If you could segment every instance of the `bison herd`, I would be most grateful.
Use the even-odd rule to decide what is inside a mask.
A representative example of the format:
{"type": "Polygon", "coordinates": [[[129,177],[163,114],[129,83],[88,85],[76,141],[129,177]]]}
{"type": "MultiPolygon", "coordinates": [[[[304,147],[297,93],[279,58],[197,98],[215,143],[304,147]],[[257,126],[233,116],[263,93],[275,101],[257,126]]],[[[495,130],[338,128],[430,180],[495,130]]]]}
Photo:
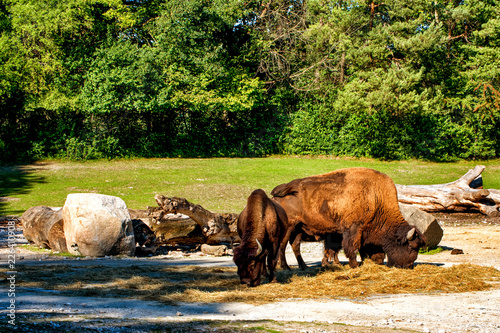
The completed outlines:
{"type": "Polygon", "coordinates": [[[425,237],[416,227],[409,225],[402,216],[398,205],[397,190],[391,178],[384,174],[375,170],[366,168],[347,168],[320,175],[297,179],[285,184],[278,185],[271,192],[271,200],[262,189],[254,190],[248,198],[246,207],[239,216],[237,224],[241,243],[234,250],[233,260],[237,266],[241,283],[250,286],[259,286],[261,274],[267,274],[270,282],[275,282],[275,270],[279,261],[282,268],[289,269],[285,256],[286,244],[290,244],[299,265],[303,270],[307,267],[300,253],[300,241],[310,239],[325,241],[325,257],[323,261],[334,261],[338,263],[338,253],[342,247],[352,269],[358,266],[356,257],[358,252],[363,260],[368,258],[381,265],[387,255],[387,265],[402,268],[412,268],[419,251],[426,243],[425,237]]]}

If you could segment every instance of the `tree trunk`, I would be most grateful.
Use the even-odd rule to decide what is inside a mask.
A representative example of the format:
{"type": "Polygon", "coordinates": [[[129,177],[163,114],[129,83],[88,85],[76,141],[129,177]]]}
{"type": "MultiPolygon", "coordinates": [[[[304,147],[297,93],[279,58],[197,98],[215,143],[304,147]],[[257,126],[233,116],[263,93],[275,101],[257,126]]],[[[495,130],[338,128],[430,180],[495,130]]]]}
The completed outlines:
{"type": "Polygon", "coordinates": [[[492,190],[482,189],[482,181],[481,174],[486,166],[479,165],[469,171],[459,179],[453,182],[445,184],[429,185],[396,185],[398,193],[398,199],[400,203],[411,204],[424,211],[430,212],[451,211],[478,211],[489,216],[500,216],[500,190],[492,190]]]}

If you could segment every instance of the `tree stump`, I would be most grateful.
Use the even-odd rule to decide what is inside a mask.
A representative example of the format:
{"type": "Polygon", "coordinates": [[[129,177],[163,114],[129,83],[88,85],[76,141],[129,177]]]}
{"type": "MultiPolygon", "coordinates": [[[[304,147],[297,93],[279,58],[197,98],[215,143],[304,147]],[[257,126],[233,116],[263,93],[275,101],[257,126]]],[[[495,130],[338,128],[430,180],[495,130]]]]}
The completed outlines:
{"type": "Polygon", "coordinates": [[[443,230],[439,224],[436,218],[431,214],[423,211],[414,206],[399,203],[399,206],[401,213],[406,221],[411,225],[415,226],[423,233],[426,238],[426,247],[429,249],[433,249],[437,247],[441,240],[443,236],[443,230]]]}
{"type": "Polygon", "coordinates": [[[54,251],[64,252],[68,252],[65,235],[61,208],[54,209],[46,206],[35,206],[27,210],[21,217],[21,221],[23,228],[23,234],[29,242],[41,247],[51,249],[54,251]]]}

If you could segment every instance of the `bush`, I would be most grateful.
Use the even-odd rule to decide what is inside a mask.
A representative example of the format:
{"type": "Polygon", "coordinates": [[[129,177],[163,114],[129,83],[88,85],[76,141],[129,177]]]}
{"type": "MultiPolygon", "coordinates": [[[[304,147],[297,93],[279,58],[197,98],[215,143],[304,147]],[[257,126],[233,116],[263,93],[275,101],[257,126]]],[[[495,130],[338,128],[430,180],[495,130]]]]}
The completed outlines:
{"type": "Polygon", "coordinates": [[[370,113],[362,112],[355,113],[335,112],[323,106],[313,106],[307,109],[303,108],[291,117],[290,126],[284,134],[282,138],[285,153],[303,155],[307,154],[364,157],[370,157],[388,160],[396,160],[414,158],[438,161],[451,161],[459,158],[470,159],[483,159],[494,158],[498,156],[498,140],[493,129],[498,127],[492,126],[478,125],[471,116],[455,118],[450,114],[426,114],[414,113],[402,115],[396,115],[386,111],[382,111],[370,113]]]}
{"type": "Polygon", "coordinates": [[[74,137],[65,138],[65,146],[59,150],[57,157],[73,160],[89,160],[94,159],[122,157],[121,150],[119,146],[119,140],[113,137],[107,137],[101,140],[94,138],[85,140],[74,137]]]}

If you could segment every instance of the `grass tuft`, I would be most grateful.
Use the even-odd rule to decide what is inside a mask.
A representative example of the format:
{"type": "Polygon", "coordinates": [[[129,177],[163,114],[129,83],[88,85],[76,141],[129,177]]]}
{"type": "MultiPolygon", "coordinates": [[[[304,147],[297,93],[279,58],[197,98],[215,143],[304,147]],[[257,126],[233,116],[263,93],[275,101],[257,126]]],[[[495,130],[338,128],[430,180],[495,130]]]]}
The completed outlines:
{"type": "Polygon", "coordinates": [[[68,252],[55,252],[49,249],[47,249],[34,245],[30,244],[26,244],[24,245],[19,245],[19,247],[23,248],[30,251],[42,254],[46,254],[50,256],[54,256],[69,257],[73,258],[80,257],[80,258],[85,257],[80,255],[75,255],[68,252]]]}
{"type": "Polygon", "coordinates": [[[435,248],[430,249],[428,248],[421,248],[419,252],[419,254],[428,255],[432,255],[440,253],[446,250],[442,247],[437,247],[435,248]]]}

